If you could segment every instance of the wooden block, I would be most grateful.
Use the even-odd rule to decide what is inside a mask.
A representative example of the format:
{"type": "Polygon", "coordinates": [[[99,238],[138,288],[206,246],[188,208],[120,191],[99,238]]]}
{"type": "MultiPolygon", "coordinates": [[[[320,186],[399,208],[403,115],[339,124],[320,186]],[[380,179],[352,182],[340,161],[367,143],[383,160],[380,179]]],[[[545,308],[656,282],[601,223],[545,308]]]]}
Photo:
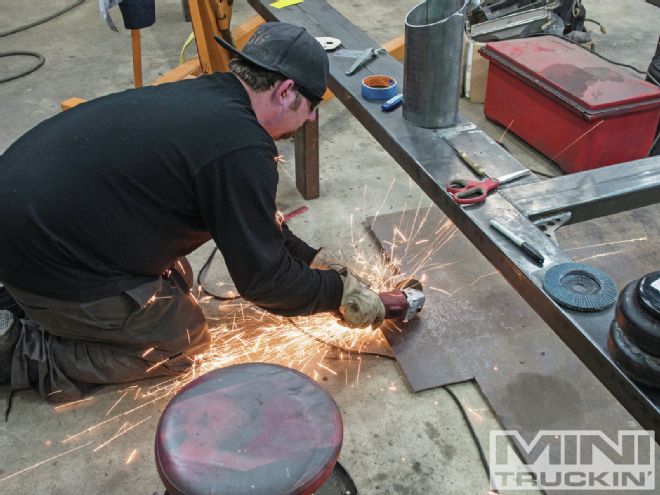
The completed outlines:
{"type": "Polygon", "coordinates": [[[68,110],[82,103],[84,103],[87,101],[83,99],[78,97],[73,97],[68,99],[61,102],[60,107],[61,105],[61,110],[64,111],[68,110]]]}
{"type": "Polygon", "coordinates": [[[155,85],[177,81],[183,79],[200,75],[202,71],[199,60],[199,58],[195,57],[174,68],[162,75],[155,81],[150,84],[155,85]]]}
{"type": "Polygon", "coordinates": [[[479,53],[479,49],[486,44],[470,40],[466,40],[463,87],[464,96],[474,103],[484,103],[485,99],[488,69],[488,61],[479,53]]]}
{"type": "Polygon", "coordinates": [[[390,40],[382,45],[382,46],[391,56],[400,61],[404,58],[405,50],[405,36],[401,35],[397,37],[390,40]]]}

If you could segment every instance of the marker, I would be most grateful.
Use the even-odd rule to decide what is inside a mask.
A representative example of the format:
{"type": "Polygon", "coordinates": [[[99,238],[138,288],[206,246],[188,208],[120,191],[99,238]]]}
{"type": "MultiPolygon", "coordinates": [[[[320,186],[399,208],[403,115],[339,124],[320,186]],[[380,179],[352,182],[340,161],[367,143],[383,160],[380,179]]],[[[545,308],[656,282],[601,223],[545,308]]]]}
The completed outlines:
{"type": "Polygon", "coordinates": [[[544,257],[538,250],[523,239],[512,232],[500,223],[495,220],[491,220],[490,225],[514,243],[534,261],[542,265],[544,262],[544,257]]]}
{"type": "Polygon", "coordinates": [[[381,105],[381,109],[386,112],[392,111],[402,104],[403,100],[403,94],[399,93],[389,99],[381,105]]]}

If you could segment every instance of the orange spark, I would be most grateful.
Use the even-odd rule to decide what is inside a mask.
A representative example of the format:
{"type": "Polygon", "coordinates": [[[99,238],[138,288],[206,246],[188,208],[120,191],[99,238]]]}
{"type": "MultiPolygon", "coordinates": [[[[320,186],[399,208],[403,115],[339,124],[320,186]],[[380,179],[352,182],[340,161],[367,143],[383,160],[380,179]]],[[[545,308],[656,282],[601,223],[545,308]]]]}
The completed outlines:
{"type": "Polygon", "coordinates": [[[120,436],[121,436],[130,431],[151,418],[153,416],[149,416],[145,418],[137,423],[133,424],[126,422],[123,424],[115,434],[115,435],[105,442],[96,447],[92,452],[96,452],[106,446],[120,436]]]}
{"type": "Polygon", "coordinates": [[[77,406],[83,403],[89,402],[90,401],[94,399],[93,395],[92,397],[87,397],[87,398],[71,402],[57,406],[54,407],[54,411],[58,412],[68,408],[72,406],[77,406]]]}
{"type": "Polygon", "coordinates": [[[137,454],[137,449],[133,449],[133,450],[129,455],[125,462],[125,464],[129,464],[136,458],[137,454]]]}
{"type": "Polygon", "coordinates": [[[589,133],[596,129],[598,127],[603,123],[605,122],[605,120],[601,120],[589,129],[568,145],[559,152],[559,153],[550,159],[553,161],[563,153],[582,139],[589,133]]]}
{"type": "Polygon", "coordinates": [[[76,447],[69,450],[53,456],[23,469],[19,471],[6,476],[2,478],[0,478],[0,482],[3,482],[18,475],[22,474],[37,467],[50,462],[53,460],[88,446],[93,442],[91,441],[87,443],[76,447]]]}
{"type": "Polygon", "coordinates": [[[337,374],[335,371],[321,363],[320,361],[318,364],[319,368],[320,367],[331,373],[336,376],[337,374]]]}
{"type": "Polygon", "coordinates": [[[150,367],[145,371],[148,373],[152,371],[152,370],[160,366],[169,360],[169,358],[165,359],[164,359],[156,363],[150,367]]]}
{"type": "Polygon", "coordinates": [[[108,416],[112,410],[116,407],[123,398],[127,395],[129,391],[128,390],[123,393],[123,394],[113,405],[108,411],[107,410],[106,416],[108,416]]]}

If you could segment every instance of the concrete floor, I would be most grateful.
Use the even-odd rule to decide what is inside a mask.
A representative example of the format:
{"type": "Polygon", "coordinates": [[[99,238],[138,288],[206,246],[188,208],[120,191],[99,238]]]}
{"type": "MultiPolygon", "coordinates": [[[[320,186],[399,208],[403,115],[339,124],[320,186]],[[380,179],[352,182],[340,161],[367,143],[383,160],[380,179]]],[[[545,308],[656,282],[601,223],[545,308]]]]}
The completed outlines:
{"type": "MultiPolygon", "coordinates": [[[[341,459],[363,494],[486,494],[489,486],[475,447],[458,409],[443,388],[412,395],[395,363],[381,359],[364,357],[361,361],[331,363],[337,374],[318,377],[320,382],[336,399],[344,417],[345,437],[341,459]]],[[[122,417],[64,444],[60,441],[105,420],[122,387],[110,387],[79,406],[57,411],[30,392],[17,394],[9,421],[0,425],[0,493],[38,494],[91,493],[163,493],[153,462],[153,435],[164,401],[145,406],[137,413],[122,417]],[[92,450],[111,438],[126,420],[134,424],[145,421],[96,452],[92,450]],[[28,471],[20,471],[51,458],[28,471]],[[134,449],[133,459],[126,463],[134,449]]],[[[61,101],[75,95],[87,99],[132,87],[130,34],[121,27],[119,33],[110,32],[100,20],[96,1],[88,1],[78,8],[44,25],[2,39],[2,51],[33,50],[46,55],[46,65],[30,76],[0,85],[0,151],[33,126],[58,112],[61,101]]],[[[313,245],[344,249],[350,244],[352,216],[354,233],[365,232],[360,219],[374,214],[400,210],[418,202],[422,195],[393,160],[336,100],[321,109],[321,198],[306,203],[296,191],[293,179],[293,147],[284,142],[280,149],[289,162],[283,165],[278,198],[282,212],[306,204],[311,210],[290,223],[296,233],[313,245]]],[[[605,24],[609,34],[594,34],[599,52],[645,70],[655,49],[660,21],[660,9],[638,0],[584,0],[589,16],[605,24]]],[[[182,18],[180,0],[158,0],[157,23],[142,33],[144,80],[149,82],[178,63],[180,47],[192,28],[182,18]]],[[[329,2],[380,43],[402,33],[404,15],[418,0],[383,0],[376,5],[368,0],[334,1],[329,2]]],[[[66,0],[33,0],[28,9],[23,2],[0,0],[0,32],[29,22],[70,3],[66,0]]],[[[467,383],[452,386],[462,402],[476,412],[472,418],[484,446],[489,432],[499,426],[476,385],[467,383]]],[[[502,130],[479,119],[479,106],[463,105],[464,112],[498,138],[502,130]]],[[[0,75],[13,72],[28,64],[27,60],[0,58],[0,75]]],[[[254,14],[245,2],[234,2],[235,25],[254,14]]],[[[514,151],[525,163],[542,164],[537,155],[516,144],[514,151]]],[[[212,246],[206,245],[190,257],[194,267],[199,269],[212,246]]],[[[113,10],[116,23],[121,24],[120,12],[113,10]]],[[[129,409],[123,404],[114,413],[129,409]]]]}

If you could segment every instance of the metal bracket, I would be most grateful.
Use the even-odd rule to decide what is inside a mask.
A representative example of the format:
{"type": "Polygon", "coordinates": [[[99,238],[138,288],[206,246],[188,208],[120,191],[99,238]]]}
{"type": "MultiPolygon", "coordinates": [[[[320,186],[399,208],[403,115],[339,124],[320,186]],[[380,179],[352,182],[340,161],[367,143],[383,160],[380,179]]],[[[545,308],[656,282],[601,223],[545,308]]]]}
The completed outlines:
{"type": "Polygon", "coordinates": [[[533,221],[534,225],[540,229],[545,235],[556,243],[557,242],[555,234],[556,230],[570,221],[572,215],[571,212],[564,212],[552,216],[546,217],[533,221]]]}

